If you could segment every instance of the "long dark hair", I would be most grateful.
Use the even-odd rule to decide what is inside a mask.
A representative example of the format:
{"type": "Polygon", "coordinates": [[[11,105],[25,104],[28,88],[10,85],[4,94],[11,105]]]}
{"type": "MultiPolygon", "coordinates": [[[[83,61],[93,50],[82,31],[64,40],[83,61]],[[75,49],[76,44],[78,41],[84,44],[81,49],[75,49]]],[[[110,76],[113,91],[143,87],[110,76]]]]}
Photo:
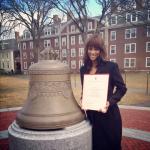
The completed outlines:
{"type": "Polygon", "coordinates": [[[106,55],[107,55],[106,53],[104,41],[101,37],[100,35],[96,34],[95,34],[91,36],[87,41],[85,45],[85,49],[84,58],[83,60],[85,68],[86,68],[86,72],[89,72],[92,66],[92,62],[89,57],[88,54],[88,49],[92,47],[93,47],[98,50],[100,51],[100,55],[97,59],[96,62],[97,60],[97,66],[99,66],[101,62],[101,61],[106,59],[106,55]]]}

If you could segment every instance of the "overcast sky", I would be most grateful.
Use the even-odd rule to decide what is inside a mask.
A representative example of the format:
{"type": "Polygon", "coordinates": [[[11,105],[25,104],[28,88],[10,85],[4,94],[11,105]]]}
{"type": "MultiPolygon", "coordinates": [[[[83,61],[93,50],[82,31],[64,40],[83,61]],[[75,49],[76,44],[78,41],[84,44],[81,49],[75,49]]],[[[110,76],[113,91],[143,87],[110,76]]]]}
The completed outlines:
{"type": "MultiPolygon", "coordinates": [[[[89,13],[88,13],[91,17],[100,15],[101,12],[100,11],[99,5],[97,4],[96,4],[95,0],[89,0],[88,5],[89,13]]],[[[16,30],[17,32],[18,30],[21,36],[23,32],[24,28],[25,29],[22,25],[20,28],[19,26],[16,30]]],[[[58,14],[60,17],[60,13],[54,12],[54,14],[58,14]]]]}

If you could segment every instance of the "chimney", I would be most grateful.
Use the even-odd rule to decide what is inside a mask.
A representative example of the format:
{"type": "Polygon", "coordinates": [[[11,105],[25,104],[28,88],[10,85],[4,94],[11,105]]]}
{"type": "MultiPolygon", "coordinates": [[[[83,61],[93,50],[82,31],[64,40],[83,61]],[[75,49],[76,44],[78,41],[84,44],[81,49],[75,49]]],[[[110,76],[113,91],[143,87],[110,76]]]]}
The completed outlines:
{"type": "Polygon", "coordinates": [[[15,38],[18,42],[19,38],[19,32],[15,32],[15,38]]]}
{"type": "Polygon", "coordinates": [[[61,21],[61,19],[57,16],[59,15],[53,15],[53,20],[55,25],[55,23],[60,23],[61,21]]]}

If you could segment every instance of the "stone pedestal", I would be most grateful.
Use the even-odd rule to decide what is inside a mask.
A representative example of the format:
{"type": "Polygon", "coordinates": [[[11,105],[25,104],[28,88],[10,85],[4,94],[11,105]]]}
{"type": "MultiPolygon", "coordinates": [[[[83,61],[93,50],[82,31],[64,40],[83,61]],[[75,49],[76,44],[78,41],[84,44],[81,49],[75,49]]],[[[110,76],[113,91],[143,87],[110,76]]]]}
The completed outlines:
{"type": "Polygon", "coordinates": [[[14,122],[10,125],[8,129],[9,137],[10,142],[9,145],[10,150],[56,150],[91,150],[92,148],[92,142],[91,140],[92,136],[91,127],[87,121],[83,121],[79,123],[62,129],[42,131],[33,130],[29,130],[21,128],[14,122]]]}

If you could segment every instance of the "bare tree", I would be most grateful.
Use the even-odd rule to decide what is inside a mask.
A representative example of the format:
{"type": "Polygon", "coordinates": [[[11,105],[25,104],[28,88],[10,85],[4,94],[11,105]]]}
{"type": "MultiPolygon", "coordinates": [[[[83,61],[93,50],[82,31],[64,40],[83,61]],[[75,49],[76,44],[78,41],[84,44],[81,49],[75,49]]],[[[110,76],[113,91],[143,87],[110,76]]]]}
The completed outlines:
{"type": "Polygon", "coordinates": [[[87,29],[88,13],[88,8],[87,6],[88,0],[55,0],[54,3],[54,4],[58,10],[59,9],[62,12],[66,14],[74,23],[78,29],[82,36],[83,41],[85,41],[85,40],[87,36],[87,29]]]}
{"type": "Polygon", "coordinates": [[[36,62],[37,62],[36,58],[39,58],[39,54],[41,49],[41,36],[42,36],[45,25],[51,24],[52,23],[52,19],[50,16],[50,14],[54,6],[51,1],[52,0],[16,0],[8,0],[8,5],[11,11],[11,13],[12,17],[16,20],[22,25],[26,27],[30,33],[33,41],[34,57],[36,62]]]}
{"type": "Polygon", "coordinates": [[[10,13],[10,9],[8,9],[7,2],[6,0],[0,0],[0,36],[2,40],[6,35],[10,34],[11,30],[15,28],[17,26],[17,22],[14,20],[13,19],[10,13]]]}
{"type": "Polygon", "coordinates": [[[105,25],[109,24],[112,17],[114,15],[119,16],[117,17],[121,20],[118,21],[122,22],[123,21],[119,21],[122,20],[129,22],[134,25],[135,25],[126,15],[126,13],[131,14],[134,16],[132,17],[137,17],[139,21],[143,22],[145,24],[149,24],[149,23],[148,19],[147,21],[148,9],[150,9],[150,1],[148,0],[96,0],[96,1],[99,6],[101,10],[101,12],[97,29],[97,32],[104,24],[105,22],[105,25]]]}

